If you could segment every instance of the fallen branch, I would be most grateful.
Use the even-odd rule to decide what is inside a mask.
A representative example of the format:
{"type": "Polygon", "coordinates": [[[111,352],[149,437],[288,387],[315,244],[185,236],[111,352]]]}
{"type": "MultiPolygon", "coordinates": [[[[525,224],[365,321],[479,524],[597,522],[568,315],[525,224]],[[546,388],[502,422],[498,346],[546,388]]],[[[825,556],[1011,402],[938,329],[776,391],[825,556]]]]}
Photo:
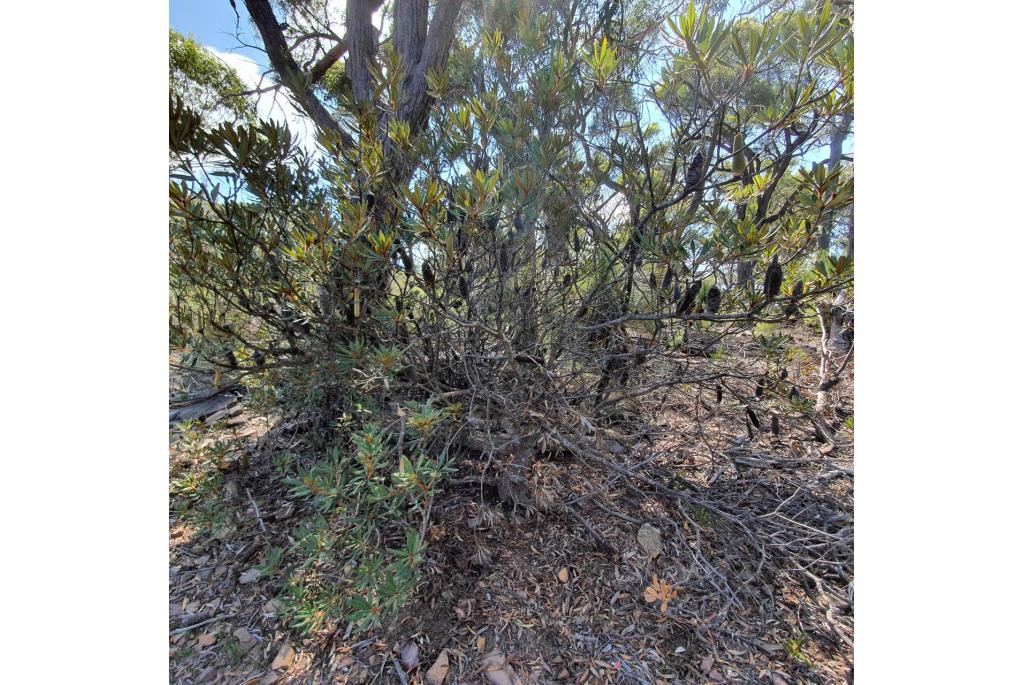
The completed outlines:
{"type": "Polygon", "coordinates": [[[609,554],[617,554],[618,550],[590,525],[583,516],[570,507],[566,507],[566,511],[576,519],[584,528],[602,550],[609,554]]]}
{"type": "Polygon", "coordinates": [[[170,633],[171,636],[178,635],[209,624],[229,618],[234,616],[223,614],[209,619],[173,630],[170,633]]]}

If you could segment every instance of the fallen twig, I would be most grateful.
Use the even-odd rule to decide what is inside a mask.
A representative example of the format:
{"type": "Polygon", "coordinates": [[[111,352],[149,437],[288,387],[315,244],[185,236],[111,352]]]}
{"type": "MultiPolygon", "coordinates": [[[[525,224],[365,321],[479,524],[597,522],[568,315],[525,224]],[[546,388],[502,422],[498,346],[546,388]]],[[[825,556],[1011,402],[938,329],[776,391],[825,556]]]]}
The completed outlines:
{"type": "Polygon", "coordinates": [[[223,614],[203,621],[186,626],[170,631],[170,636],[178,635],[209,624],[229,618],[233,617],[233,615],[229,615],[223,614]]]}
{"type": "Polygon", "coordinates": [[[262,519],[258,506],[252,496],[248,488],[246,488],[246,493],[255,511],[256,517],[259,525],[262,531],[266,534],[267,530],[262,519]]]}

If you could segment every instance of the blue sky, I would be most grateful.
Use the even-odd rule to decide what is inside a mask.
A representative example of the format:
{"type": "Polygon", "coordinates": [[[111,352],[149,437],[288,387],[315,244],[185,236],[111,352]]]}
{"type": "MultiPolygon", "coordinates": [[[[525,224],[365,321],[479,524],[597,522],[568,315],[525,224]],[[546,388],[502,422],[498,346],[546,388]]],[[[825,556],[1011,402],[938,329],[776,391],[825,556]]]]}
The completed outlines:
{"type": "MultiPolygon", "coordinates": [[[[247,48],[239,48],[239,41],[234,37],[236,18],[228,0],[170,0],[170,27],[184,34],[191,34],[203,45],[225,52],[237,52],[261,64],[264,56],[258,51],[247,48]]],[[[239,27],[247,43],[257,44],[249,29],[248,17],[243,0],[236,1],[240,18],[239,27]]]]}

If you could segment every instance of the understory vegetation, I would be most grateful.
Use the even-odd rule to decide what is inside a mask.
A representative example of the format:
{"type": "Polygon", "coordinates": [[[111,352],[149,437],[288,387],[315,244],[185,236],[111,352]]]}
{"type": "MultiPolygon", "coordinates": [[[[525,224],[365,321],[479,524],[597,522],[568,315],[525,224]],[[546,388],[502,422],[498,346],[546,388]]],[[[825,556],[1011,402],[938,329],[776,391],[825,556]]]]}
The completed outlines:
{"type": "MultiPolygon", "coordinates": [[[[237,546],[242,585],[261,585],[294,639],[361,636],[399,625],[404,611],[444,599],[452,574],[502,568],[509,579],[528,572],[528,547],[498,541],[497,532],[553,548],[572,538],[594,550],[593,567],[565,562],[552,569],[557,583],[608,582],[613,589],[624,574],[595,559],[647,559],[633,590],[653,619],[679,621],[675,629],[735,636],[747,622],[788,626],[770,654],[811,681],[830,681],[814,631],[832,634],[832,650],[852,655],[852,544],[853,164],[844,148],[854,112],[852,5],[826,2],[779,3],[756,7],[635,0],[438,0],[383,4],[389,22],[383,35],[370,20],[380,2],[348,0],[343,25],[320,3],[245,1],[274,73],[276,97],[286,97],[315,125],[316,141],[301,139],[281,122],[256,118],[238,82],[202,60],[180,35],[171,34],[189,87],[170,82],[169,324],[173,371],[172,526],[187,526],[205,545],[247,538],[237,546]],[[187,409],[239,396],[244,415],[223,402],[182,421],[187,409]],[[657,522],[657,543],[637,531],[657,522]]],[[[246,653],[235,639],[224,659],[238,665],[246,653]]],[[[634,682],[664,678],[640,672],[634,682]]]]}

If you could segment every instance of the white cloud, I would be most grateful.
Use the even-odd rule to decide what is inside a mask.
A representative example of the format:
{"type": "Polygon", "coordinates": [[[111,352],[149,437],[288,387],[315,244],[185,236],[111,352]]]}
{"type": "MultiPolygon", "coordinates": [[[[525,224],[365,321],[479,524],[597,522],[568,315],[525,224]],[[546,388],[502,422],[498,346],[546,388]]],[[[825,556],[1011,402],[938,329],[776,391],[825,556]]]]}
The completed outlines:
{"type": "MultiPolygon", "coordinates": [[[[318,148],[315,141],[315,127],[311,121],[294,106],[282,89],[276,91],[272,91],[253,96],[256,100],[257,113],[260,118],[273,120],[286,125],[302,146],[311,153],[318,154],[318,148]]],[[[264,88],[274,83],[272,75],[262,76],[266,70],[253,60],[243,55],[218,50],[208,46],[203,46],[219,59],[235,70],[243,84],[249,89],[264,88]]]]}

